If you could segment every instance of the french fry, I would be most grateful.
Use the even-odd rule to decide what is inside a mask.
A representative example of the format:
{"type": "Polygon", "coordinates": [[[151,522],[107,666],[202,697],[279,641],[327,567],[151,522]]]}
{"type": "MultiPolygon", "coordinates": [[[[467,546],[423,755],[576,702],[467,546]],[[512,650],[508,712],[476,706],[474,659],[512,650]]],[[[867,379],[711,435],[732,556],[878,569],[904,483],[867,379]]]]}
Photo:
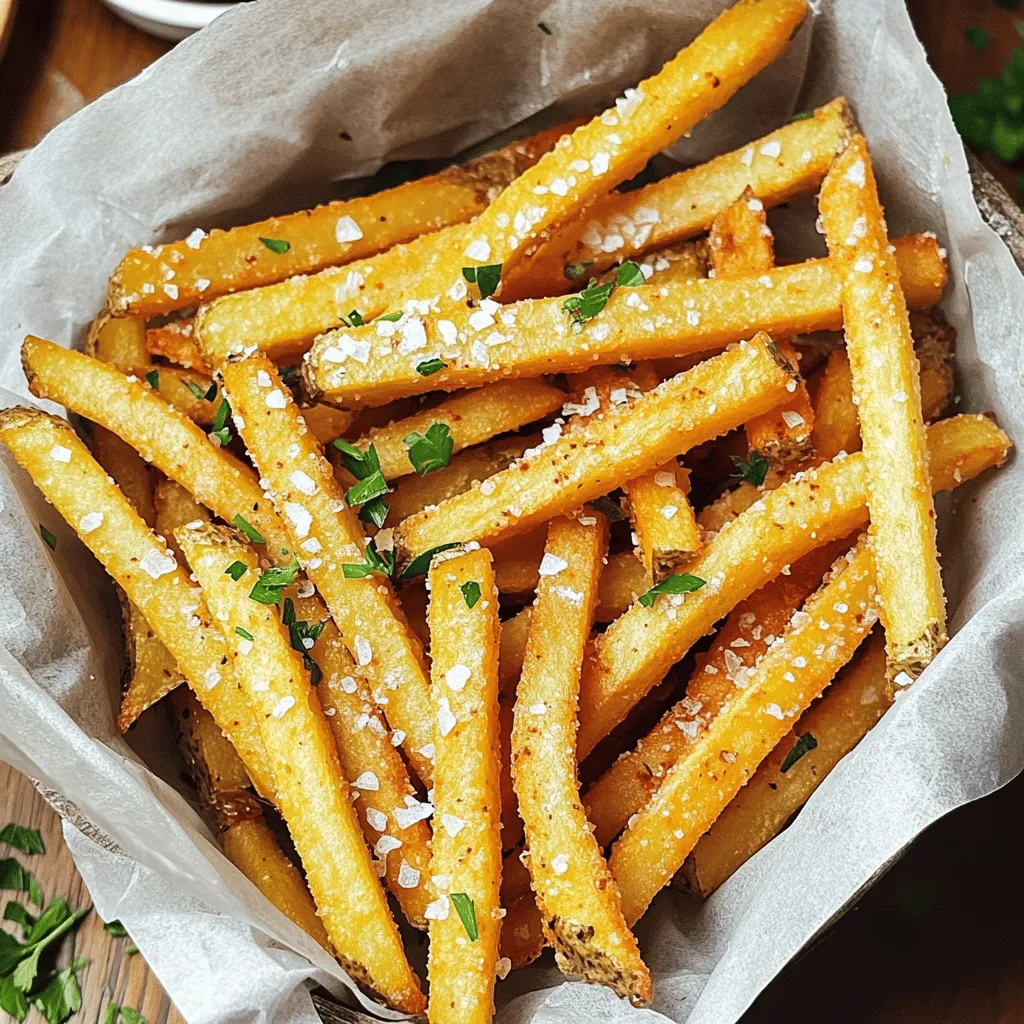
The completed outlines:
{"type": "Polygon", "coordinates": [[[522,967],[536,959],[543,952],[545,941],[541,916],[533,894],[529,891],[505,908],[506,914],[502,921],[502,927],[500,939],[500,952],[509,969],[522,967]]]}
{"type": "Polygon", "coordinates": [[[126,374],[138,367],[146,366],[151,362],[146,344],[146,334],[144,321],[136,318],[113,318],[106,314],[102,314],[91,323],[84,348],[87,354],[103,362],[110,363],[126,374]]]}
{"type": "MultiPolygon", "coordinates": [[[[709,242],[712,266],[716,277],[725,278],[767,272],[775,266],[773,239],[768,227],[763,204],[748,188],[739,200],[728,207],[716,218],[712,226],[709,242]]],[[[784,464],[801,460],[810,454],[813,420],[813,410],[804,380],[799,379],[790,399],[783,407],[749,421],[746,425],[748,448],[773,464],[784,464]]],[[[796,351],[789,339],[776,336],[774,340],[781,354],[795,367],[800,365],[796,351]]]]}
{"type": "Polygon", "coordinates": [[[562,567],[557,573],[542,578],[532,615],[529,642],[516,699],[512,747],[512,771],[529,852],[527,863],[548,941],[555,949],[555,962],[564,973],[606,985],[638,1006],[651,1000],[651,980],[636,943],[623,918],[616,887],[596,841],[590,833],[579,795],[578,771],[575,758],[576,702],[580,671],[589,634],[608,535],[608,520],[602,516],[589,516],[590,526],[569,518],[554,518],[549,527],[545,556],[562,567]]]}
{"type": "MultiPolygon", "coordinates": [[[[864,526],[867,519],[866,465],[862,452],[799,474],[761,497],[710,541],[687,571],[708,583],[677,604],[662,596],[649,608],[636,603],[595,640],[581,679],[578,755],[582,759],[713,625],[744,599],[809,552],[864,526]]],[[[1003,461],[1011,443],[1005,434],[986,416],[961,415],[933,424],[928,430],[933,491],[945,490],[1003,461]]]]}
{"type": "Polygon", "coordinates": [[[158,483],[154,493],[154,503],[156,510],[155,529],[165,540],[177,559],[182,557],[174,535],[175,530],[186,524],[195,521],[210,522],[210,515],[206,507],[198,503],[188,490],[173,480],[163,480],[158,483]]]}
{"type": "Polygon", "coordinates": [[[922,414],[926,423],[930,423],[945,413],[952,399],[954,382],[953,363],[956,333],[937,310],[928,312],[910,311],[909,319],[915,354],[918,358],[922,408],[922,414]]]}
{"type": "MultiPolygon", "coordinates": [[[[174,366],[161,366],[149,371],[147,382],[156,381],[149,385],[191,420],[201,426],[209,426],[213,424],[221,398],[219,386],[208,376],[199,371],[187,370],[174,366]]],[[[146,375],[138,371],[131,375],[141,378],[146,375]]]]}
{"type": "Polygon", "coordinates": [[[354,414],[322,403],[302,407],[302,416],[310,430],[321,444],[326,445],[336,438],[343,435],[350,427],[354,419],[354,414]]]}
{"type": "Polygon", "coordinates": [[[127,599],[123,591],[118,590],[122,614],[122,623],[125,645],[125,670],[122,688],[122,700],[117,724],[120,731],[125,733],[143,712],[187,681],[179,670],[176,661],[157,636],[141,611],[127,599]]]}
{"type": "MultiPolygon", "coordinates": [[[[656,284],[617,288],[597,314],[579,326],[562,297],[521,301],[504,307],[485,299],[478,309],[445,309],[440,315],[405,315],[398,321],[330,331],[315,340],[302,365],[302,377],[311,396],[343,407],[354,404],[378,405],[403,396],[478,386],[508,377],[533,377],[548,373],[575,372],[629,358],[638,361],[713,352],[762,330],[783,337],[806,331],[835,330],[842,326],[840,282],[829,260],[823,258],[734,279],[677,282],[670,288],[656,284]],[[425,378],[417,369],[425,359],[440,358],[445,367],[425,378]],[[405,338],[426,336],[426,345],[409,354],[405,338]]],[[[894,243],[908,303],[915,308],[935,305],[945,282],[945,268],[934,238],[912,236],[894,243]]]]}
{"type": "Polygon", "coordinates": [[[224,644],[200,592],[91,455],[65,421],[33,409],[14,407],[0,412],[0,439],[32,478],[37,487],[76,531],[90,550],[146,618],[199,699],[234,745],[259,791],[270,796],[274,791],[265,751],[253,716],[235,688],[224,644]]]}
{"type": "Polygon", "coordinates": [[[211,376],[214,368],[206,361],[192,337],[194,326],[193,318],[172,321],[160,327],[146,329],[146,347],[150,355],[160,356],[187,369],[194,369],[211,376]]]}
{"type": "Polygon", "coordinates": [[[430,757],[422,751],[431,743],[432,729],[428,678],[421,645],[407,625],[398,602],[386,580],[375,573],[363,578],[347,578],[343,565],[363,565],[367,558],[363,531],[319,445],[306,426],[287,388],[282,386],[274,365],[260,354],[222,366],[222,380],[242,438],[287,529],[283,547],[294,552],[330,610],[344,641],[372,689],[387,696],[386,716],[391,727],[404,733],[403,749],[420,778],[428,784],[432,776],[430,757]]]}
{"type": "Polygon", "coordinates": [[[235,292],[367,257],[441,227],[472,220],[522,171],[537,161],[571,125],[549,129],[468,162],[369,196],[349,199],[227,230],[195,231],[185,240],[129,251],[110,279],[108,303],[115,315],[157,316],[235,292]]]}
{"type": "Polygon", "coordinates": [[[152,527],[155,521],[153,478],[147,465],[134,449],[115,434],[97,426],[94,431],[92,449],[95,458],[111,476],[145,522],[152,527]]]}
{"type": "Polygon", "coordinates": [[[669,770],[657,792],[610,851],[609,866],[622,891],[624,915],[630,924],[637,922],[659,890],[671,880],[697,842],[766,757],[790,731],[792,721],[801,715],[851,657],[878,617],[872,553],[863,539],[846,557],[839,560],[830,579],[806,602],[779,642],[766,652],[755,670],[685,755],[669,770]]]}
{"type": "Polygon", "coordinates": [[[701,548],[702,539],[689,498],[688,473],[674,459],[657,468],[623,485],[629,515],[637,541],[637,554],[649,578],[655,583],[660,582],[666,575],[688,563],[701,548]]]}
{"type": "Polygon", "coordinates": [[[228,523],[241,516],[266,542],[265,552],[270,561],[290,562],[291,555],[281,555],[282,549],[290,549],[289,537],[251,469],[226,451],[215,447],[200,428],[144,383],[125,376],[116,369],[80,353],[68,351],[51,342],[29,336],[23,345],[22,356],[25,373],[33,393],[58,403],[119,435],[147,461],[191,492],[195,498],[228,523]]]}
{"type": "Polygon", "coordinates": [[[428,429],[437,423],[448,427],[454,453],[489,440],[497,435],[514,430],[543,418],[562,406],[567,397],[562,390],[541,380],[522,381],[503,381],[455,395],[438,405],[371,431],[353,444],[365,450],[372,444],[377,452],[383,474],[388,481],[413,473],[415,468],[406,439],[413,434],[425,435],[428,429]]]}
{"type": "Polygon", "coordinates": [[[892,688],[887,680],[883,636],[876,630],[816,704],[804,713],[788,735],[770,753],[689,854],[678,877],[693,892],[706,897],[783,829],[837,763],[867,734],[893,702],[892,688]]]}
{"type": "Polygon", "coordinates": [[[841,287],[847,345],[863,449],[867,457],[872,546],[875,554],[891,672],[916,678],[946,642],[945,604],[938,559],[934,507],[928,483],[927,445],[922,413],[918,365],[914,353],[906,304],[889,244],[866,142],[859,134],[836,160],[822,184],[819,206],[826,239],[841,287]]]}
{"type": "Polygon", "coordinates": [[[497,707],[499,634],[498,603],[488,552],[480,549],[435,562],[429,571],[432,697],[434,706],[436,765],[431,873],[440,894],[428,910],[430,999],[427,1013],[432,1024],[491,1021],[493,1014],[493,995],[499,950],[501,861],[497,707]]]}
{"type": "Polygon", "coordinates": [[[633,551],[629,550],[610,556],[603,573],[598,603],[595,610],[595,620],[600,623],[607,623],[613,621],[626,611],[638,597],[650,588],[650,579],[642,562],[638,559],[633,551]]]}
{"type": "Polygon", "coordinates": [[[518,595],[527,594],[535,590],[539,579],[539,567],[543,556],[547,530],[542,526],[524,535],[514,537],[510,540],[489,545],[493,558],[493,570],[499,593],[503,595],[518,595]]]}
{"type": "Polygon", "coordinates": [[[572,288],[565,268],[590,264],[585,273],[598,274],[614,264],[661,248],[707,232],[716,216],[748,188],[769,208],[818,188],[834,156],[847,145],[853,126],[853,117],[844,97],[816,109],[811,117],[792,122],[748,145],[628,193],[612,192],[595,203],[577,219],[564,225],[516,274],[503,295],[504,301],[555,294],[572,288]]]}
{"type": "Polygon", "coordinates": [[[412,1013],[422,1011],[425,1002],[418,981],[406,959],[399,934],[374,869],[341,767],[334,741],[299,654],[291,648],[276,608],[249,598],[259,567],[255,552],[225,527],[200,524],[180,528],[175,535],[223,632],[237,684],[255,716],[274,776],[276,800],[306,871],[309,887],[340,962],[354,978],[385,999],[393,1008],[412,1013]],[[238,561],[248,570],[237,579],[225,569],[238,561]]]}
{"type": "Polygon", "coordinates": [[[565,433],[531,460],[526,458],[479,486],[445,501],[436,510],[420,512],[401,523],[395,534],[396,549],[407,559],[445,543],[513,536],[597,497],[665,463],[670,458],[786,400],[792,371],[774,357],[765,338],[744,344],[670,380],[630,404],[609,403],[608,408],[565,433]]]}

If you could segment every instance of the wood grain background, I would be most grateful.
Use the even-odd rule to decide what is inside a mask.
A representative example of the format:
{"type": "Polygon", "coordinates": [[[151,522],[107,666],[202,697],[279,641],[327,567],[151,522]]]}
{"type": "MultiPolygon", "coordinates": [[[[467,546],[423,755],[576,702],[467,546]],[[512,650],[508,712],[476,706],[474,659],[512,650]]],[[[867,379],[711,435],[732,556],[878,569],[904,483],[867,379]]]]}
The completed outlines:
{"type": "MultiPolygon", "coordinates": [[[[1024,1020],[1024,885],[1016,837],[1024,803],[1024,778],[993,796],[962,810],[930,829],[896,867],[830,933],[775,981],[743,1019],[743,1024],[790,1024],[810,1018],[841,1024],[1021,1024],[1024,1020]]],[[[0,153],[32,146],[53,126],[102,93],[135,75],[170,47],[121,23],[96,0],[22,0],[0,75],[0,153]]],[[[978,74],[998,74],[1010,50],[1021,42],[1013,27],[1014,14],[987,0],[908,0],[912,15],[932,60],[951,92],[969,92],[978,74]],[[968,25],[981,25],[993,33],[993,45],[980,56],[966,46],[961,35],[968,25]]],[[[84,1003],[74,1022],[99,1024],[110,1001],[137,1008],[153,1024],[182,1021],[140,955],[126,956],[127,941],[112,939],[92,913],[60,952],[60,964],[85,955],[94,961],[82,974],[84,1003]]],[[[71,905],[88,906],[88,896],[62,840],[59,821],[22,775],[0,763],[0,826],[9,821],[41,829],[48,853],[42,857],[22,858],[40,881],[47,896],[66,895],[71,905]]],[[[987,164],[1013,194],[1019,171],[986,160],[987,164]]]]}

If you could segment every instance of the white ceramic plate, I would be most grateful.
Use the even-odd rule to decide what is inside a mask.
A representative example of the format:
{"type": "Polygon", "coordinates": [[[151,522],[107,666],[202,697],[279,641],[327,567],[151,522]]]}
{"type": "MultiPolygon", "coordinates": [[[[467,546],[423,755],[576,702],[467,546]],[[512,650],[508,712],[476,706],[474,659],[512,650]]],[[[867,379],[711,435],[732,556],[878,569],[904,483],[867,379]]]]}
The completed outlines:
{"type": "Polygon", "coordinates": [[[213,3],[194,0],[104,0],[107,6],[136,28],[164,39],[175,41],[182,39],[208,24],[221,14],[233,7],[236,3],[213,3]]]}

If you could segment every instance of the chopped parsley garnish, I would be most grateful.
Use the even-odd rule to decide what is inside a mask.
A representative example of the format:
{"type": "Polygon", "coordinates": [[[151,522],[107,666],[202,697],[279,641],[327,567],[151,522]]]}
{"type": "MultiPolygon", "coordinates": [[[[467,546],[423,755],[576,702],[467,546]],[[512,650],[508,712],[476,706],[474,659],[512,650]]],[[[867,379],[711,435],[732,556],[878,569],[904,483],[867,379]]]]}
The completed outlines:
{"type": "Polygon", "coordinates": [[[569,297],[562,304],[562,310],[569,314],[571,322],[577,331],[581,331],[585,323],[595,318],[605,307],[609,298],[616,287],[615,282],[599,285],[592,279],[583,291],[569,297]]]}
{"type": "Polygon", "coordinates": [[[404,442],[408,449],[408,457],[417,474],[421,476],[447,466],[453,453],[454,443],[449,426],[443,423],[432,423],[424,435],[414,431],[405,437],[404,442]]]}
{"type": "Polygon", "coordinates": [[[185,384],[194,397],[212,403],[217,393],[217,386],[216,382],[211,382],[210,387],[205,391],[194,381],[188,378],[183,378],[185,384]]]}
{"type": "Polygon", "coordinates": [[[416,365],[416,371],[422,376],[429,376],[447,367],[447,364],[441,359],[437,357],[422,362],[416,365]]]}
{"type": "Polygon", "coordinates": [[[970,26],[964,30],[963,36],[966,42],[975,50],[980,52],[986,50],[991,41],[991,33],[979,26],[970,26]]]}
{"type": "Polygon", "coordinates": [[[606,516],[612,522],[617,522],[623,520],[623,515],[620,504],[613,499],[607,496],[602,496],[588,503],[592,508],[606,516]]]}
{"type": "Polygon", "coordinates": [[[468,283],[477,283],[481,298],[489,298],[498,288],[501,279],[502,263],[473,267],[462,267],[462,275],[468,283]]]}
{"type": "Polygon", "coordinates": [[[616,283],[618,286],[629,287],[639,286],[644,284],[646,280],[639,265],[632,261],[626,261],[618,267],[616,274],[616,283]]]}
{"type": "Polygon", "coordinates": [[[476,581],[469,581],[459,586],[467,606],[471,609],[476,605],[480,598],[481,594],[481,589],[480,584],[476,581]]]}
{"type": "Polygon", "coordinates": [[[259,239],[266,248],[278,254],[283,254],[291,249],[291,245],[289,241],[278,239],[268,238],[260,236],[259,239]]]}
{"type": "Polygon", "coordinates": [[[149,1024],[148,1020],[140,1013],[136,1010],[132,1008],[114,1003],[108,1004],[103,1024],[117,1024],[119,1018],[125,1024],[149,1024]]]}
{"type": "Polygon", "coordinates": [[[297,364],[278,368],[278,374],[282,383],[291,389],[297,385],[299,368],[297,364]]]}
{"type": "Polygon", "coordinates": [[[395,569],[395,555],[393,551],[378,552],[375,544],[372,540],[367,543],[365,551],[365,561],[361,563],[346,563],[342,565],[344,578],[355,579],[365,578],[374,573],[380,574],[389,578],[393,577],[395,569]]]}
{"type": "Polygon", "coordinates": [[[324,623],[311,623],[304,620],[297,620],[295,616],[294,604],[291,598],[285,598],[282,614],[282,623],[288,627],[291,647],[296,651],[302,654],[304,666],[309,673],[311,685],[315,686],[319,684],[322,679],[322,672],[320,668],[308,652],[322,633],[324,627],[324,623]],[[307,647],[306,640],[310,641],[307,647]]]}
{"type": "MultiPolygon", "coordinates": [[[[114,920],[110,922],[104,923],[104,930],[113,937],[118,938],[130,938],[129,934],[120,920],[114,920]]],[[[139,952],[137,945],[132,944],[124,950],[126,955],[131,956],[139,952]]]]}
{"type": "Polygon", "coordinates": [[[793,122],[810,119],[814,117],[814,110],[809,110],[807,111],[800,111],[793,114],[790,119],[793,122]]]}
{"type": "Polygon", "coordinates": [[[577,281],[583,278],[589,268],[593,266],[593,262],[580,262],[582,263],[569,264],[565,265],[563,269],[564,277],[568,280],[573,281],[577,281]]]}
{"type": "Polygon", "coordinates": [[[404,314],[400,311],[380,316],[376,319],[381,321],[396,322],[401,319],[404,314]]]}
{"type": "Polygon", "coordinates": [[[450,899],[456,910],[471,942],[475,942],[479,939],[474,902],[465,892],[450,893],[450,899]]]}
{"type": "Polygon", "coordinates": [[[797,737],[797,741],[784,760],[780,770],[784,774],[808,752],[815,749],[818,745],[816,738],[809,732],[797,737]]]}
{"type": "MultiPolygon", "coordinates": [[[[379,458],[373,443],[364,451],[341,438],[337,438],[330,444],[341,453],[344,467],[356,477],[358,482],[348,489],[346,498],[350,506],[364,505],[374,501],[391,491],[382,473],[379,458]]],[[[369,520],[381,526],[387,513],[387,505],[381,501],[379,506],[368,512],[369,520]]]]}
{"type": "Polygon", "coordinates": [[[233,525],[243,533],[252,544],[265,544],[265,540],[262,535],[243,518],[240,514],[236,514],[233,520],[233,525]]]}
{"type": "Polygon", "coordinates": [[[250,642],[254,642],[254,636],[242,627],[236,626],[235,629],[235,633],[241,638],[250,642]]]}
{"type": "Polygon", "coordinates": [[[430,567],[431,561],[436,554],[459,546],[457,542],[450,542],[431,548],[412,559],[399,576],[402,581],[426,574],[430,567]]]}
{"type": "Polygon", "coordinates": [[[238,581],[249,569],[243,562],[236,560],[229,565],[225,571],[225,574],[229,575],[234,581],[238,581]]]}
{"type": "Polygon", "coordinates": [[[282,567],[272,567],[261,573],[249,594],[250,599],[262,604],[271,605],[277,605],[280,601],[283,589],[291,585],[300,570],[299,562],[294,557],[289,565],[282,567]]]}
{"type": "MultiPolygon", "coordinates": [[[[77,957],[65,968],[51,972],[47,977],[47,985],[32,998],[32,1004],[37,1011],[44,1016],[49,1024],[62,1024],[81,1008],[82,997],[77,977],[78,973],[92,962],[88,957],[77,957]]],[[[140,1024],[149,1024],[143,1018],[140,1024]]]]}
{"type": "Polygon", "coordinates": [[[536,25],[543,33],[550,36],[553,33],[546,23],[541,22],[536,25]]]}
{"type": "Polygon", "coordinates": [[[57,539],[55,535],[43,525],[39,523],[39,528],[41,537],[50,548],[55,551],[57,544],[57,539]]]}
{"type": "Polygon", "coordinates": [[[376,497],[365,503],[359,508],[358,519],[362,522],[371,523],[379,529],[383,528],[390,510],[388,504],[380,497],[376,497]]]}
{"type": "Polygon", "coordinates": [[[231,410],[227,399],[222,399],[216,413],[211,434],[216,437],[221,444],[226,446],[231,440],[232,435],[230,429],[227,425],[231,410]]]}
{"type": "Polygon", "coordinates": [[[707,583],[704,579],[688,573],[670,575],[638,598],[640,604],[649,608],[653,606],[658,595],[663,594],[685,594],[694,592],[702,588],[707,583]]]}
{"type": "Polygon", "coordinates": [[[10,822],[0,832],[0,844],[9,844],[21,852],[29,855],[44,854],[45,850],[40,831],[36,829],[27,828],[10,822]]]}
{"type": "Polygon", "coordinates": [[[735,475],[740,477],[746,482],[758,487],[763,484],[770,464],[758,452],[750,452],[748,461],[739,456],[730,456],[738,471],[735,475]]]}
{"type": "Polygon", "coordinates": [[[358,310],[352,309],[347,317],[343,315],[341,318],[343,324],[348,327],[363,327],[365,322],[358,310]]]}
{"type": "Polygon", "coordinates": [[[152,390],[159,390],[159,372],[157,369],[153,369],[145,374],[145,378],[152,390]]]}

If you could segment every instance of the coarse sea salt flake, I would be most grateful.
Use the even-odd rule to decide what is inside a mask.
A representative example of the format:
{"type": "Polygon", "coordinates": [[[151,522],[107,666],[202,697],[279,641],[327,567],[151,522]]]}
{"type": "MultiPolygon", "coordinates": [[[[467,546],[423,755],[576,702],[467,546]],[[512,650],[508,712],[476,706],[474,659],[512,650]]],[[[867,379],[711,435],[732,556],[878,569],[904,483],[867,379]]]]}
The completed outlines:
{"type": "Polygon", "coordinates": [[[487,260],[490,256],[490,246],[488,242],[485,238],[480,238],[473,241],[465,250],[465,254],[468,258],[482,262],[487,260]]]}
{"type": "Polygon", "coordinates": [[[95,530],[102,524],[104,517],[103,511],[92,511],[83,516],[79,522],[79,532],[82,534],[87,534],[95,530]]]}
{"type": "Polygon", "coordinates": [[[265,396],[265,403],[268,408],[275,409],[282,409],[286,408],[286,400],[280,388],[275,388],[265,396]]]}
{"type": "Polygon", "coordinates": [[[413,868],[404,858],[401,862],[397,878],[397,882],[400,887],[407,889],[414,888],[419,884],[421,873],[419,869],[413,868]]]}
{"type": "Polygon", "coordinates": [[[362,790],[375,791],[379,790],[379,781],[377,775],[372,771],[368,771],[363,772],[353,783],[354,787],[362,790]]]}
{"type": "Polygon", "coordinates": [[[759,152],[763,155],[769,157],[776,158],[781,155],[781,143],[777,140],[772,140],[761,145],[759,152]]]}
{"type": "Polygon", "coordinates": [[[272,379],[267,371],[261,369],[257,371],[257,382],[258,386],[268,388],[272,386],[272,379]]]}
{"type": "Polygon", "coordinates": [[[364,637],[357,635],[355,639],[355,644],[358,664],[365,667],[371,663],[373,658],[373,653],[371,644],[364,637]]]}
{"type": "Polygon", "coordinates": [[[272,717],[276,718],[280,718],[290,710],[296,703],[296,699],[290,695],[281,698],[272,711],[272,717]]]}
{"type": "Polygon", "coordinates": [[[451,710],[448,698],[443,696],[439,702],[438,714],[437,716],[438,726],[441,736],[445,737],[450,733],[457,723],[455,716],[451,710]]]}
{"type": "Polygon", "coordinates": [[[71,450],[64,446],[60,445],[56,445],[51,448],[50,453],[50,459],[63,463],[70,463],[72,455],[71,450]]]}
{"type": "Polygon", "coordinates": [[[290,479],[294,487],[305,495],[310,496],[314,495],[317,490],[317,486],[310,476],[301,470],[291,472],[290,479]]]}
{"type": "Polygon", "coordinates": [[[140,561],[141,568],[154,580],[173,571],[178,566],[173,556],[164,554],[155,549],[150,549],[140,561]]]}
{"type": "Polygon", "coordinates": [[[459,692],[463,690],[471,675],[471,671],[467,666],[460,664],[456,664],[446,671],[445,676],[446,684],[454,691],[459,692]]]}
{"type": "Polygon", "coordinates": [[[342,243],[355,241],[363,238],[363,232],[355,220],[350,216],[346,215],[338,219],[335,228],[335,237],[337,242],[342,243]]]}
{"type": "Polygon", "coordinates": [[[284,507],[285,515],[295,528],[296,533],[300,538],[304,538],[308,535],[312,522],[312,516],[301,504],[293,502],[285,502],[284,507]]]}
{"type": "Polygon", "coordinates": [[[552,859],[551,866],[553,873],[557,875],[563,875],[568,869],[569,859],[567,855],[563,853],[559,853],[552,859]]]}
{"type": "Polygon", "coordinates": [[[462,829],[466,826],[467,822],[455,815],[444,813],[440,816],[442,825],[448,834],[453,838],[457,836],[462,829]]]}
{"type": "Polygon", "coordinates": [[[538,571],[540,576],[552,576],[556,575],[564,570],[568,567],[568,562],[550,552],[546,552],[540,564],[538,571]]]}
{"type": "Polygon", "coordinates": [[[447,895],[442,894],[434,901],[428,904],[424,912],[424,917],[428,920],[435,920],[442,921],[447,919],[449,915],[449,901],[447,895]]]}

